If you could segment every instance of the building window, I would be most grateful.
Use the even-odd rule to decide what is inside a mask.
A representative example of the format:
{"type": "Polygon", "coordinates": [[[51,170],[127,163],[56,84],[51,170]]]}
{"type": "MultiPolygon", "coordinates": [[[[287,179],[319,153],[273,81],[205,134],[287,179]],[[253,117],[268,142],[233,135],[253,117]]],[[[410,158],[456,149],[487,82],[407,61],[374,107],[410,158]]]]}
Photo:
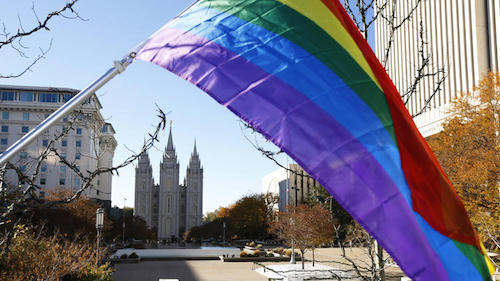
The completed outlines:
{"type": "Polygon", "coordinates": [[[67,147],[67,140],[62,140],[61,145],[63,147],[67,147]]]}
{"type": "Polygon", "coordinates": [[[42,173],[43,172],[47,172],[47,165],[46,164],[42,164],[40,169],[42,173]]]}
{"type": "Polygon", "coordinates": [[[82,135],[82,128],[76,128],[76,135],[82,135]]]}
{"type": "Polygon", "coordinates": [[[2,112],[2,119],[5,120],[9,120],[9,112],[2,112]]]}
{"type": "Polygon", "coordinates": [[[75,165],[75,169],[78,171],[80,171],[80,166],[75,165]]]}
{"type": "Polygon", "coordinates": [[[73,94],[63,94],[63,101],[66,102],[70,100],[73,96],[73,94]]]}
{"type": "Polygon", "coordinates": [[[96,194],[98,197],[99,193],[99,190],[96,190],[96,194]]]}
{"type": "Polygon", "coordinates": [[[21,92],[20,95],[20,101],[28,102],[32,102],[34,99],[34,94],[31,92],[21,92]]]}
{"type": "Polygon", "coordinates": [[[29,121],[30,118],[30,114],[27,112],[23,112],[23,120],[25,121],[29,121]]]}
{"type": "Polygon", "coordinates": [[[83,114],[78,114],[77,116],[77,120],[82,121],[83,119],[83,114]]]}
{"type": "Polygon", "coordinates": [[[76,154],[75,152],[75,160],[80,160],[81,159],[81,155],[78,151],[76,154]]]}
{"type": "Polygon", "coordinates": [[[16,92],[8,91],[2,91],[1,94],[1,100],[4,101],[14,101],[16,96],[15,93],[16,92]]]}
{"type": "Polygon", "coordinates": [[[39,100],[40,102],[53,103],[57,103],[59,100],[59,96],[58,94],[50,93],[40,93],[39,96],[39,100]]]}
{"type": "Polygon", "coordinates": [[[47,147],[48,145],[48,139],[44,139],[43,141],[42,139],[42,145],[43,147],[47,147]]]}
{"type": "Polygon", "coordinates": [[[1,128],[1,132],[8,132],[8,126],[6,125],[2,125],[1,128]]]}
{"type": "Polygon", "coordinates": [[[21,131],[23,133],[28,133],[29,129],[29,127],[27,126],[22,126],[21,131]]]}
{"type": "Polygon", "coordinates": [[[65,173],[66,171],[66,166],[60,166],[60,171],[61,173],[65,173]]]}
{"type": "Polygon", "coordinates": [[[46,178],[40,178],[40,185],[45,185],[46,183],[46,178]]]}
{"type": "Polygon", "coordinates": [[[40,199],[44,199],[45,197],[45,192],[44,191],[40,191],[40,199]]]}
{"type": "Polygon", "coordinates": [[[27,159],[27,152],[23,151],[18,155],[20,155],[20,159],[27,159]]]}
{"type": "Polygon", "coordinates": [[[59,181],[59,185],[60,185],[64,186],[65,184],[65,178],[60,178],[59,181]]]}
{"type": "Polygon", "coordinates": [[[73,181],[73,186],[79,187],[81,183],[80,178],[74,178],[73,181]]]}
{"type": "Polygon", "coordinates": [[[101,132],[103,133],[107,133],[108,132],[108,128],[106,127],[108,127],[106,123],[102,128],[101,132]]]}
{"type": "Polygon", "coordinates": [[[81,141],[76,141],[76,147],[81,147],[81,141]]]}
{"type": "Polygon", "coordinates": [[[25,173],[26,171],[26,166],[24,165],[20,167],[20,171],[21,173],[25,173]]]}
{"type": "Polygon", "coordinates": [[[7,145],[8,143],[8,142],[7,138],[3,138],[1,139],[0,140],[0,145],[7,145]]]}
{"type": "Polygon", "coordinates": [[[66,160],[67,154],[64,152],[63,152],[60,154],[62,159],[66,160]]]}
{"type": "Polygon", "coordinates": [[[172,212],[171,211],[171,199],[169,196],[167,199],[167,205],[168,213],[172,212]]]}

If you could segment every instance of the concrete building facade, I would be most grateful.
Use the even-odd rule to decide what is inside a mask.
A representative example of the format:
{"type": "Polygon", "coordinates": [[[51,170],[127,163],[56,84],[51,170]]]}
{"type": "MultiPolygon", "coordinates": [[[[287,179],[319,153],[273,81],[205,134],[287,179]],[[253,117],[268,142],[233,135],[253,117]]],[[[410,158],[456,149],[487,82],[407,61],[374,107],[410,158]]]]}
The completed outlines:
{"type": "MultiPolygon", "coordinates": [[[[110,123],[106,123],[100,112],[102,107],[97,97],[93,95],[78,109],[80,113],[63,118],[12,159],[11,162],[29,175],[33,173],[41,153],[55,136],[60,134],[68,124],[69,119],[74,120],[73,129],[69,131],[65,138],[54,144],[54,148],[69,162],[73,164],[84,173],[95,170],[101,167],[111,167],[117,142],[114,137],[115,131],[110,123]]],[[[75,89],[46,87],[0,85],[0,152],[5,150],[62,105],[80,91],[75,89]]],[[[54,188],[63,188],[75,191],[81,187],[82,179],[68,167],[60,162],[56,156],[52,155],[42,162],[39,175],[36,183],[41,187],[40,196],[44,197],[47,191],[54,188]]],[[[103,203],[107,209],[111,207],[112,174],[101,174],[83,194],[103,203]]],[[[8,171],[6,178],[6,184],[17,184],[17,177],[13,171],[8,171]]]]}
{"type": "MultiPolygon", "coordinates": [[[[430,109],[418,116],[414,120],[424,137],[437,133],[441,130],[441,124],[449,109],[450,102],[459,92],[470,92],[489,71],[500,71],[500,2],[496,0],[428,0],[422,2],[412,18],[403,25],[394,35],[394,44],[390,51],[387,67],[390,76],[401,94],[405,92],[415,77],[419,61],[419,29],[421,20],[425,28],[424,37],[426,44],[424,49],[425,53],[431,54],[431,64],[434,69],[444,68],[446,72],[446,79],[439,94],[432,100],[430,109]]],[[[417,90],[418,94],[413,96],[406,105],[411,115],[415,114],[423,108],[425,100],[430,97],[438,78],[434,77],[423,81],[417,90]]],[[[380,16],[375,23],[375,35],[376,55],[380,60],[384,57],[387,43],[390,37],[390,30],[385,20],[380,16]]],[[[389,8],[384,10],[387,17],[394,7],[398,21],[405,17],[415,5],[416,0],[407,1],[388,1],[389,8]]],[[[387,0],[377,0],[379,6],[387,0]]]]}

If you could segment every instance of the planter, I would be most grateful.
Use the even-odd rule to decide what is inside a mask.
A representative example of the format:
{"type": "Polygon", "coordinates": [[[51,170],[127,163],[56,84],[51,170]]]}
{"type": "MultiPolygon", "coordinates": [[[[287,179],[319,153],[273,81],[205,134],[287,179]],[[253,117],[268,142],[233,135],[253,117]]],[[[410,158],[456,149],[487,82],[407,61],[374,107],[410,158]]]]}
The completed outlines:
{"type": "MultiPolygon", "coordinates": [[[[230,257],[226,257],[220,256],[220,260],[224,262],[264,262],[268,261],[270,262],[289,261],[290,257],[283,256],[281,257],[263,257],[265,256],[257,257],[233,257],[235,258],[230,257]]],[[[301,260],[300,256],[296,257],[296,261],[300,261],[301,260]]]]}
{"type": "Polygon", "coordinates": [[[141,261],[141,258],[134,258],[132,259],[128,258],[126,259],[109,259],[109,263],[110,262],[113,264],[117,264],[121,263],[125,264],[138,263],[141,261]]]}

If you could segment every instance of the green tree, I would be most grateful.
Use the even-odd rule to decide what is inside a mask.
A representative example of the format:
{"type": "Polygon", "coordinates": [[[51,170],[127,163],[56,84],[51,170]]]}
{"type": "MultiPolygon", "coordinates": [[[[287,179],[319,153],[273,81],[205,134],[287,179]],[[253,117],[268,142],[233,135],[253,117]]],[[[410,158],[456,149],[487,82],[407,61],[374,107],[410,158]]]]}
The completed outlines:
{"type": "Polygon", "coordinates": [[[328,209],[330,213],[331,220],[337,229],[337,236],[340,241],[337,242],[343,243],[347,236],[348,229],[355,225],[355,221],[351,216],[331,195],[328,191],[325,190],[323,186],[319,185],[313,187],[312,192],[307,195],[305,203],[311,206],[319,205],[328,209]]]}
{"type": "MultiPolygon", "coordinates": [[[[133,215],[133,208],[124,208],[123,213],[125,225],[125,239],[131,239],[131,238],[139,240],[156,240],[156,232],[148,228],[146,223],[143,218],[139,217],[133,215]]],[[[108,240],[117,240],[121,241],[121,238],[123,234],[123,217],[120,217],[115,220],[111,221],[111,225],[110,230],[104,233],[104,237],[108,240]]]]}

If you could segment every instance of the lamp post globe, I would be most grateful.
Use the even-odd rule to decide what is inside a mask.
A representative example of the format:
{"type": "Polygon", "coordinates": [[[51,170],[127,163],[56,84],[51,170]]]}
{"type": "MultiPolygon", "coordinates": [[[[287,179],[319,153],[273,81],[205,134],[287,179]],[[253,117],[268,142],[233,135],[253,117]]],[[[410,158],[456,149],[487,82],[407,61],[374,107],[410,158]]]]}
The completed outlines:
{"type": "Polygon", "coordinates": [[[101,232],[103,228],[104,224],[104,209],[100,208],[99,207],[96,211],[96,224],[97,236],[96,255],[96,267],[98,267],[99,261],[99,256],[100,240],[101,232]]]}

